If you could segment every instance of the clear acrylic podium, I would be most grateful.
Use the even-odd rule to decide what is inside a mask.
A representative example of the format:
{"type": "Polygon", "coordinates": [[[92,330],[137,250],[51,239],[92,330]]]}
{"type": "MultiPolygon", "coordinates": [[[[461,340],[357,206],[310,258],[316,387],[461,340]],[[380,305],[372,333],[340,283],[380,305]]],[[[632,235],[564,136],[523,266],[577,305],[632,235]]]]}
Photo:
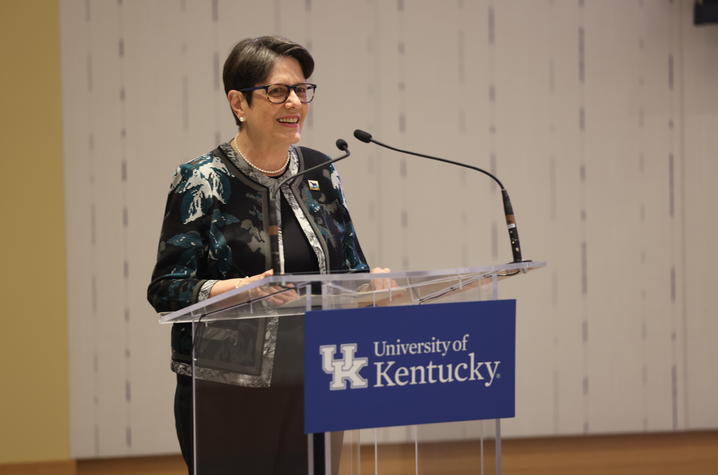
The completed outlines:
{"type": "MultiPolygon", "coordinates": [[[[231,436],[242,420],[233,420],[228,412],[242,412],[259,417],[255,412],[265,410],[253,405],[237,411],[232,394],[254,390],[266,403],[274,393],[288,392],[300,398],[303,381],[303,318],[306,311],[380,306],[413,305],[498,299],[498,281],[541,267],[543,263],[525,262],[498,266],[379,274],[357,273],[272,276],[161,317],[161,323],[192,323],[193,341],[194,441],[194,474],[199,475],[228,474],[227,464],[238,464],[236,473],[240,473],[247,458],[237,454],[231,436]],[[227,418],[221,416],[227,408],[227,418]]],[[[292,467],[286,473],[329,474],[436,474],[451,473],[484,474],[501,474],[501,420],[495,419],[367,429],[308,435],[302,441],[302,456],[286,462],[292,467]]],[[[268,422],[266,431],[281,432],[281,426],[268,422]]],[[[273,454],[263,455],[258,448],[253,455],[272,458],[273,454]]]]}

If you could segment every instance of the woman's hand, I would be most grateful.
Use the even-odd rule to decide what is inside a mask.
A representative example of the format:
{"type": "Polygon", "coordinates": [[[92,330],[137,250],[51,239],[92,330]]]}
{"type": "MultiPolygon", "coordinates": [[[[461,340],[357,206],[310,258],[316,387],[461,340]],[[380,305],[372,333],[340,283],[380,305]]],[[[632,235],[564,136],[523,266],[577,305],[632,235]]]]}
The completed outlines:
{"type": "MultiPolygon", "coordinates": [[[[277,285],[266,285],[250,289],[244,297],[248,300],[254,300],[269,296],[269,302],[275,306],[279,306],[299,298],[294,290],[289,290],[285,287],[277,285]]],[[[273,270],[269,269],[263,273],[247,277],[222,280],[217,282],[210,291],[210,298],[223,293],[244,286],[273,275],[273,270]]]]}
{"type": "MultiPolygon", "coordinates": [[[[399,287],[393,279],[383,278],[377,278],[371,280],[370,285],[371,290],[382,290],[399,287]]],[[[389,268],[375,267],[370,270],[371,275],[372,274],[390,273],[391,269],[389,268]]]]}
{"type": "Polygon", "coordinates": [[[249,277],[221,280],[215,283],[211,288],[209,296],[213,297],[220,294],[251,283],[273,275],[273,270],[271,269],[259,274],[249,277]]]}

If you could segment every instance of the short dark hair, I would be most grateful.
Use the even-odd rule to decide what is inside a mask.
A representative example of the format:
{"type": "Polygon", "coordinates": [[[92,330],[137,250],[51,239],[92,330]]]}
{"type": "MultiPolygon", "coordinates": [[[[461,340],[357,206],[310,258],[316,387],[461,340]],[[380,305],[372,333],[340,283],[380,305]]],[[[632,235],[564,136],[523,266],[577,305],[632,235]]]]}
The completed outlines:
{"type": "MultiPolygon", "coordinates": [[[[244,39],[234,46],[225,61],[223,68],[223,80],[226,95],[230,90],[236,90],[253,87],[262,82],[267,78],[277,58],[281,56],[287,56],[296,59],[299,63],[305,78],[309,79],[314,69],[314,61],[308,50],[302,46],[287,39],[276,36],[263,36],[261,37],[244,39]]],[[[249,105],[251,105],[252,93],[243,93],[249,105]]],[[[237,125],[241,127],[241,123],[233,113],[237,125]]]]}

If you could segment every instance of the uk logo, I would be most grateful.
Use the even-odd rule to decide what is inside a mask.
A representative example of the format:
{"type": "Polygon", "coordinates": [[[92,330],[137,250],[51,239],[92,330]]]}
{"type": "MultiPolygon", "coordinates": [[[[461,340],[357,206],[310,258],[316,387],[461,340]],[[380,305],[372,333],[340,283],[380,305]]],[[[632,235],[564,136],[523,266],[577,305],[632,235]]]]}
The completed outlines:
{"type": "Polygon", "coordinates": [[[325,373],[333,376],[329,386],[331,391],[347,389],[347,381],[351,389],[368,388],[368,381],[359,374],[362,368],[368,365],[368,358],[356,358],[357,344],[342,344],[341,349],[342,357],[337,359],[334,358],[336,351],[336,345],[324,345],[319,348],[322,359],[322,368],[325,373]]]}

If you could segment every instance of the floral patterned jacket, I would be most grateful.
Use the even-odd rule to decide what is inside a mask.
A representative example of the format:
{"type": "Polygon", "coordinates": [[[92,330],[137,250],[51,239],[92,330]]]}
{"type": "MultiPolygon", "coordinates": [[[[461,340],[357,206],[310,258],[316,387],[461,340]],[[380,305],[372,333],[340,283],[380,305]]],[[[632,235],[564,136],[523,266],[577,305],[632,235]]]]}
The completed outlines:
{"type": "MultiPolygon", "coordinates": [[[[175,174],[168,196],[159,243],[157,260],[148,289],[148,300],[157,312],[172,312],[206,298],[210,287],[207,283],[216,280],[255,275],[271,268],[270,247],[267,231],[269,200],[275,199],[278,180],[257,172],[243,160],[238,158],[229,144],[225,142],[211,152],[180,165],[175,174]]],[[[368,266],[356,236],[345,201],[337,172],[331,165],[305,175],[282,187],[281,193],[290,205],[317,258],[321,272],[368,271],[368,266]]],[[[174,324],[172,331],[173,371],[186,372],[191,353],[191,329],[189,324],[174,324]]],[[[290,147],[288,171],[290,175],[330,159],[322,153],[305,147],[290,147]]],[[[280,238],[280,256],[283,248],[280,238]]]]}

